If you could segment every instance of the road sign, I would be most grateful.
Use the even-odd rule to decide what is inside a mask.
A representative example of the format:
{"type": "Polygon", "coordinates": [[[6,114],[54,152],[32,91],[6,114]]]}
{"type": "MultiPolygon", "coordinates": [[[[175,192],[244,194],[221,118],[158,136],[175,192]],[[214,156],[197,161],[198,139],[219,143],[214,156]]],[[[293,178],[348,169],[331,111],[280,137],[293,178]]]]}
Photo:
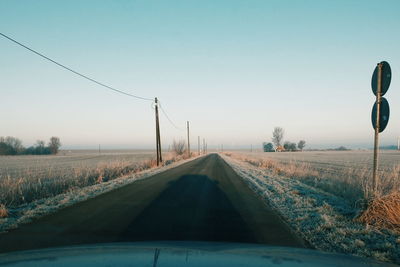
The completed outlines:
{"type": "Polygon", "coordinates": [[[388,123],[389,119],[389,105],[387,100],[383,96],[387,91],[390,85],[391,79],[391,72],[390,65],[385,61],[381,61],[383,62],[378,63],[374,70],[371,82],[372,91],[376,97],[376,100],[372,110],[371,118],[374,131],[374,146],[373,169],[373,182],[372,180],[373,195],[376,196],[378,195],[378,177],[377,173],[378,167],[378,162],[379,153],[378,155],[379,145],[379,133],[383,131],[386,127],[388,123]]]}
{"type": "MultiPolygon", "coordinates": [[[[389,63],[385,61],[383,61],[381,62],[382,66],[382,77],[381,86],[382,84],[381,92],[381,96],[385,95],[390,85],[392,73],[391,75],[391,69],[389,63]]],[[[377,94],[378,86],[378,66],[376,66],[375,70],[374,70],[372,78],[371,83],[372,90],[375,96],[377,94]]]]}
{"type": "MultiPolygon", "coordinates": [[[[383,96],[381,99],[380,111],[379,126],[379,132],[380,132],[384,131],[388,123],[389,119],[390,111],[388,102],[383,96]]],[[[371,117],[372,121],[372,125],[375,130],[376,121],[377,117],[377,104],[376,101],[373,107],[371,117]]]]}

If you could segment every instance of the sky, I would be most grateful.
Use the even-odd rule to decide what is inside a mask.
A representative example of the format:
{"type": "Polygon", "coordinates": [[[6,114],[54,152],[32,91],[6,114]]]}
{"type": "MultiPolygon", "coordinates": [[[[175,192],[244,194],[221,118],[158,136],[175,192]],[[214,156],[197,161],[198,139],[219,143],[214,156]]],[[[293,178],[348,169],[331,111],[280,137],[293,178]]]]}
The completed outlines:
{"type": "MultiPolygon", "coordinates": [[[[343,145],[353,148],[369,148],[373,146],[373,131],[371,123],[371,111],[375,98],[371,90],[371,77],[376,64],[383,60],[388,61],[392,69],[392,82],[386,97],[391,107],[389,124],[380,137],[382,145],[396,144],[400,131],[400,1],[280,1],[214,1],[171,0],[167,1],[12,1],[0,0],[0,32],[9,36],[67,66],[101,82],[127,92],[147,98],[158,97],[165,111],[179,129],[175,128],[161,112],[160,117],[162,147],[167,147],[172,141],[186,138],[186,121],[190,121],[190,133],[192,147],[197,147],[197,136],[205,137],[210,148],[223,144],[225,149],[260,147],[262,142],[271,140],[273,128],[279,126],[285,128],[285,140],[296,142],[301,139],[306,140],[308,148],[325,148],[343,145]]],[[[64,149],[79,148],[96,148],[100,144],[105,148],[155,148],[155,120],[151,102],[128,97],[106,89],[79,77],[43,59],[0,36],[0,136],[16,136],[28,147],[40,139],[48,140],[52,136],[60,137],[64,149]]]]}

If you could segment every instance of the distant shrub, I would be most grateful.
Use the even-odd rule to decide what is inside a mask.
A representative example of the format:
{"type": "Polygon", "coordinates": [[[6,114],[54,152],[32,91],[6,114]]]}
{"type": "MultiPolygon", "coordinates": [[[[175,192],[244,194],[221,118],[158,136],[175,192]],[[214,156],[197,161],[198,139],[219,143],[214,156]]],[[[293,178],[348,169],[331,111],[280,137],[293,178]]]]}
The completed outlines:
{"type": "Polygon", "coordinates": [[[263,145],[263,151],[266,152],[275,152],[274,147],[272,143],[268,143],[264,142],[263,145]]]}
{"type": "Polygon", "coordinates": [[[186,149],[186,142],[183,140],[176,141],[174,140],[172,145],[172,149],[175,154],[177,155],[181,155],[185,153],[186,149]]]}
{"type": "Polygon", "coordinates": [[[286,151],[295,151],[297,150],[296,143],[293,143],[289,141],[287,141],[283,144],[285,145],[283,146],[286,151]]]}

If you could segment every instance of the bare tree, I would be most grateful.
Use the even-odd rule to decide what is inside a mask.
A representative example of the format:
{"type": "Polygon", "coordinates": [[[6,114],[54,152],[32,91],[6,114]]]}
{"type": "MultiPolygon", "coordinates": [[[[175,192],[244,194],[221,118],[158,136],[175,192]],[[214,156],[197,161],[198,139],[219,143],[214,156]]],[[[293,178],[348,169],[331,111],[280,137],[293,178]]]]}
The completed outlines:
{"type": "Polygon", "coordinates": [[[303,150],[304,146],[305,148],[306,141],[302,140],[300,140],[297,145],[297,147],[301,150],[303,150]]]}
{"type": "Polygon", "coordinates": [[[5,139],[5,143],[12,147],[15,152],[17,154],[23,151],[22,141],[19,139],[14,137],[8,136],[5,139]]]}
{"type": "Polygon", "coordinates": [[[42,140],[37,140],[36,145],[37,147],[44,148],[45,146],[45,142],[42,140]]]}
{"type": "Polygon", "coordinates": [[[0,154],[3,155],[14,155],[23,153],[24,148],[22,145],[22,141],[19,139],[14,137],[8,136],[6,137],[0,137],[0,154]]]}
{"type": "Polygon", "coordinates": [[[176,141],[174,139],[172,146],[172,150],[178,155],[183,155],[186,150],[186,144],[185,140],[181,139],[182,140],[176,141]]]}
{"type": "Polygon", "coordinates": [[[53,137],[55,136],[51,137],[49,142],[48,145],[52,154],[57,154],[61,145],[60,139],[57,137],[53,137]]]}
{"type": "Polygon", "coordinates": [[[284,129],[280,127],[275,127],[273,133],[272,142],[274,143],[275,147],[281,146],[282,141],[283,139],[284,133],[284,129]]]}

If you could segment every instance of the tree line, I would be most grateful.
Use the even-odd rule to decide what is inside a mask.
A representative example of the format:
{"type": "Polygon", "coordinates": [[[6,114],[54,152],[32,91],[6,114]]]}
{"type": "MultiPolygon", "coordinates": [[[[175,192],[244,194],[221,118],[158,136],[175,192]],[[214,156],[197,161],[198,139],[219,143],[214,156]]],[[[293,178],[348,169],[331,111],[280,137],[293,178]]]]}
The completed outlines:
{"type": "Polygon", "coordinates": [[[9,136],[5,137],[0,137],[0,155],[42,155],[57,154],[61,145],[60,139],[57,137],[51,137],[47,145],[47,147],[44,140],[38,140],[35,145],[26,148],[22,145],[22,141],[14,137],[9,136]]]}
{"type": "Polygon", "coordinates": [[[306,145],[306,141],[302,140],[300,140],[297,144],[293,142],[289,141],[285,141],[282,145],[284,134],[284,129],[280,127],[275,127],[273,132],[272,135],[272,142],[264,142],[263,144],[263,148],[264,152],[286,151],[302,151],[306,145]]]}

